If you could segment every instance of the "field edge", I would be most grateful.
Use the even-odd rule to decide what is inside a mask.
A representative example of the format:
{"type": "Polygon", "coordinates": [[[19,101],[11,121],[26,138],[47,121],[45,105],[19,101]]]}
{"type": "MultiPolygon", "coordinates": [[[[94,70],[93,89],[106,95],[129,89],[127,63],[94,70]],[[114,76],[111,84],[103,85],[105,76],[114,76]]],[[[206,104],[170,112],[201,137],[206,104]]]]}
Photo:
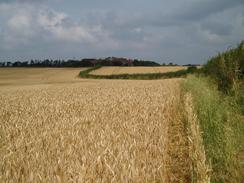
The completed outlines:
{"type": "Polygon", "coordinates": [[[159,79],[176,78],[180,78],[185,77],[188,75],[186,74],[192,73],[192,69],[185,69],[173,72],[157,73],[151,73],[125,74],[119,74],[105,75],[101,75],[89,74],[93,71],[101,68],[103,66],[96,66],[83,71],[81,71],[79,75],[79,77],[83,78],[94,79],[119,79],[138,80],[154,80],[159,79]]]}

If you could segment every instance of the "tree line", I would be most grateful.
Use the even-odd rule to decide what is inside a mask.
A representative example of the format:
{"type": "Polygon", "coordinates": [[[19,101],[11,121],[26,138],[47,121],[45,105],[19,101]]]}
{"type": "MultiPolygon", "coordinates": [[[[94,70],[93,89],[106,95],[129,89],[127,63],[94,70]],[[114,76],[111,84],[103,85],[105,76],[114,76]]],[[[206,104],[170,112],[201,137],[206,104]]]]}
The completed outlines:
{"type": "Polygon", "coordinates": [[[114,57],[107,57],[109,58],[101,59],[97,59],[87,58],[79,60],[75,59],[63,60],[54,60],[50,59],[40,60],[21,61],[13,62],[0,62],[0,67],[84,67],[105,66],[176,66],[178,65],[171,62],[167,64],[166,63],[160,64],[154,61],[141,60],[135,59],[120,58],[114,57]]]}

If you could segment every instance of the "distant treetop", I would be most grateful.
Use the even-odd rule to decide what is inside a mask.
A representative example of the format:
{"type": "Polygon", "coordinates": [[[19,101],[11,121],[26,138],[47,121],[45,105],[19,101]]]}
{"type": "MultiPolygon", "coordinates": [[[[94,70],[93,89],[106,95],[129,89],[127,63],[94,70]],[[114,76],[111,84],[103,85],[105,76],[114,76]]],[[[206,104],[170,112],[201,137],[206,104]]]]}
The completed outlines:
{"type": "MultiPolygon", "coordinates": [[[[104,59],[86,58],[79,60],[74,59],[70,59],[66,61],[62,60],[54,60],[50,59],[40,60],[33,60],[21,62],[20,61],[14,62],[4,62],[0,63],[0,67],[84,67],[105,66],[161,66],[160,64],[154,61],[141,60],[135,59],[122,58],[114,57],[108,57],[104,59]]],[[[165,64],[165,63],[161,65],[163,66],[167,66],[166,65],[171,66],[175,66],[178,64],[172,64],[174,63],[165,64]]]]}

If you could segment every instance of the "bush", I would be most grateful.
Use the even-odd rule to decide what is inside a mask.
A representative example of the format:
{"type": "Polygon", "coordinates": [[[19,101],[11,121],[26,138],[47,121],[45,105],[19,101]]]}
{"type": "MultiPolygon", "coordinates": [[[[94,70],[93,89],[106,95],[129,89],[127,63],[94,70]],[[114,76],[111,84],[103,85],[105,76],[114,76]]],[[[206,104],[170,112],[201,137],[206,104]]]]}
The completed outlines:
{"type": "Polygon", "coordinates": [[[190,73],[194,73],[198,71],[196,70],[198,70],[196,66],[191,66],[187,68],[187,72],[190,73]]]}
{"type": "Polygon", "coordinates": [[[218,88],[226,93],[227,93],[232,90],[239,85],[240,82],[242,82],[244,73],[244,42],[241,42],[237,48],[231,49],[214,57],[210,59],[206,65],[204,66],[204,70],[205,74],[209,75],[214,78],[217,82],[218,86],[218,88]]]}

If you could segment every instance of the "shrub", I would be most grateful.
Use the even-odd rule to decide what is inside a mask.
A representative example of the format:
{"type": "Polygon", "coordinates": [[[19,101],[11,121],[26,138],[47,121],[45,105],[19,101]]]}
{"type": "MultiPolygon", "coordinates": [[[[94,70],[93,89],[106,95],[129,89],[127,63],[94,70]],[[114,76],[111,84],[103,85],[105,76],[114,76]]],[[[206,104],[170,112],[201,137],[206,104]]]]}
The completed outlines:
{"type": "Polygon", "coordinates": [[[206,65],[204,66],[204,70],[205,74],[209,75],[214,78],[217,82],[218,86],[218,88],[226,93],[232,90],[236,87],[237,87],[240,82],[242,82],[243,78],[244,70],[244,42],[241,42],[237,48],[231,49],[226,51],[226,52],[218,54],[218,55],[210,59],[206,65]]]}
{"type": "Polygon", "coordinates": [[[187,72],[190,73],[194,73],[198,71],[196,70],[198,70],[196,66],[191,66],[187,68],[187,72]]]}

